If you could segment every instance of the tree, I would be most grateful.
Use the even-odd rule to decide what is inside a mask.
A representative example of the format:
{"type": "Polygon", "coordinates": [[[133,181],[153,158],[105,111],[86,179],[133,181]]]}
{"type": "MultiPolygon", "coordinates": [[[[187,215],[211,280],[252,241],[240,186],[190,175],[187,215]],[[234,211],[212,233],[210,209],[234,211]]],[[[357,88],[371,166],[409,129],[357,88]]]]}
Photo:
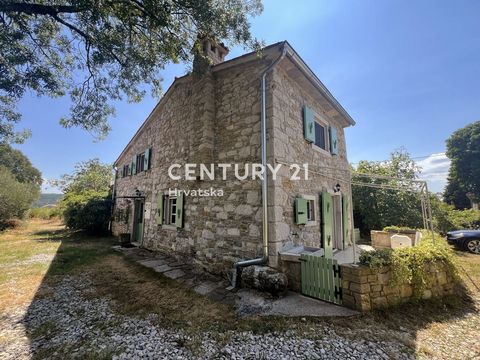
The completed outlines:
{"type": "Polygon", "coordinates": [[[447,141],[447,148],[446,155],[451,159],[451,165],[449,170],[448,183],[445,193],[445,198],[447,202],[454,205],[458,208],[465,208],[465,198],[469,198],[474,202],[480,202],[480,120],[454,132],[447,141]]]}
{"type": "Polygon", "coordinates": [[[0,166],[0,230],[3,229],[9,225],[9,220],[14,219],[22,218],[34,200],[38,199],[39,193],[39,189],[35,184],[19,182],[11,172],[4,166],[0,166]]]}
{"type": "MultiPolygon", "coordinates": [[[[353,185],[352,190],[354,209],[354,222],[364,234],[372,230],[380,230],[387,226],[398,226],[416,228],[423,226],[420,197],[417,193],[405,190],[390,189],[353,185]]],[[[368,178],[359,174],[369,174],[412,180],[417,178],[420,169],[405,150],[398,150],[391,154],[390,160],[382,162],[361,161],[353,172],[352,181],[356,183],[363,183],[375,186],[396,186],[408,184],[398,180],[368,178]]]]}
{"type": "Polygon", "coordinates": [[[72,101],[70,115],[60,120],[64,127],[79,126],[99,137],[105,136],[109,129],[107,118],[114,113],[112,102],[126,98],[130,101],[139,102],[145,94],[145,83],[155,96],[160,93],[161,71],[168,62],[186,61],[201,50],[197,39],[203,36],[226,41],[227,45],[241,44],[256,49],[260,44],[251,36],[248,16],[255,16],[262,11],[261,0],[161,0],[157,1],[133,0],[26,1],[2,0],[0,4],[0,46],[2,53],[0,60],[0,139],[11,141],[21,141],[25,134],[15,134],[13,124],[21,119],[14,106],[27,90],[51,97],[59,97],[69,93],[72,101]]]}
{"type": "MultiPolygon", "coordinates": [[[[467,197],[466,192],[460,185],[458,181],[458,177],[449,175],[447,178],[447,184],[443,195],[444,201],[448,204],[452,205],[458,209],[468,209],[471,205],[471,200],[467,197]]],[[[453,170],[449,170],[449,172],[453,172],[453,170]]]]}
{"type": "Polygon", "coordinates": [[[101,163],[98,158],[86,161],[75,164],[75,169],[72,174],[66,174],[62,175],[61,179],[53,182],[53,184],[61,189],[63,193],[68,194],[72,193],[79,194],[89,191],[100,193],[109,193],[110,183],[112,176],[112,167],[108,164],[101,163]]]}
{"type": "Polygon", "coordinates": [[[34,185],[40,188],[42,181],[42,176],[41,172],[32,165],[30,161],[21,151],[14,149],[8,144],[0,144],[0,165],[6,167],[12,173],[16,180],[22,183],[29,183],[34,185]]]}
{"type": "Polygon", "coordinates": [[[110,165],[100,163],[99,159],[94,159],[77,164],[73,173],[69,174],[63,175],[61,180],[57,181],[56,185],[60,187],[65,194],[61,201],[65,223],[69,228],[81,230],[91,233],[101,233],[106,231],[111,214],[110,181],[112,177],[112,169],[110,165]]]}

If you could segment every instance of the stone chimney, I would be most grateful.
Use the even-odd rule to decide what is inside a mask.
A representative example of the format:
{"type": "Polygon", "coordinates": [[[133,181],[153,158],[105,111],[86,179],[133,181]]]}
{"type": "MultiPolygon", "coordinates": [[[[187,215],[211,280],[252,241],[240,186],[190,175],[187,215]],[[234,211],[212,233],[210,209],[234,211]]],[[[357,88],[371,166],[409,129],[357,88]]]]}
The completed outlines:
{"type": "Polygon", "coordinates": [[[209,38],[203,38],[198,40],[198,46],[196,51],[201,54],[195,53],[193,63],[193,69],[195,73],[205,73],[208,69],[210,65],[216,65],[223,62],[226,56],[229,52],[228,48],[222,43],[212,40],[209,38]]]}
{"type": "Polygon", "coordinates": [[[211,62],[212,65],[216,65],[224,61],[225,56],[229,53],[228,48],[222,43],[218,42],[208,39],[202,39],[202,45],[203,55],[207,57],[211,62]]]}

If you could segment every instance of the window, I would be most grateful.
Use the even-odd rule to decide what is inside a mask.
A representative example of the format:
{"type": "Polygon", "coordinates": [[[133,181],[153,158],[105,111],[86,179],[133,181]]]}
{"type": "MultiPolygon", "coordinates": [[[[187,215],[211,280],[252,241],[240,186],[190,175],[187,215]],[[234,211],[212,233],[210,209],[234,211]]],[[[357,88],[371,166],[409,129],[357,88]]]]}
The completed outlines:
{"type": "Polygon", "coordinates": [[[315,200],[311,199],[307,199],[307,220],[310,221],[315,221],[315,200]]]}
{"type": "Polygon", "coordinates": [[[324,150],[327,150],[327,146],[326,135],[327,131],[325,126],[316,121],[315,122],[315,140],[314,144],[318,147],[324,150]]]}
{"type": "Polygon", "coordinates": [[[176,223],[177,209],[177,198],[175,197],[165,196],[165,207],[164,224],[171,225],[175,225],[176,223]]]}
{"type": "Polygon", "coordinates": [[[127,165],[124,165],[122,171],[122,177],[125,177],[130,175],[130,167],[127,163],[127,165]]]}
{"type": "Polygon", "coordinates": [[[172,196],[160,193],[157,198],[156,224],[161,225],[169,225],[178,228],[183,228],[184,222],[183,214],[184,202],[184,197],[183,193],[179,193],[172,196]]]}
{"type": "Polygon", "coordinates": [[[140,153],[142,154],[137,155],[136,160],[136,173],[139,173],[145,170],[144,166],[145,160],[145,153],[140,153]]]}

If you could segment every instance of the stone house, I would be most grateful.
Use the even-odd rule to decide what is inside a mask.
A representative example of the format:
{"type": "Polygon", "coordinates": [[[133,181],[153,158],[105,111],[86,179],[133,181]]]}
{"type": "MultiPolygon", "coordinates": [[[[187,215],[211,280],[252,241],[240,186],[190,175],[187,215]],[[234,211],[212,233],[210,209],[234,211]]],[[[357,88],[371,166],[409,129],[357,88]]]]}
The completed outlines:
{"type": "Polygon", "coordinates": [[[212,62],[202,70],[176,79],[116,160],[115,197],[112,230],[115,235],[129,233],[133,242],[146,249],[166,251],[189,259],[196,265],[213,273],[225,273],[237,265],[263,263],[280,270],[301,251],[320,252],[328,255],[336,254],[352,245],[352,227],[350,174],[347,158],[344,128],[355,124],[352,119],[290,45],[285,41],[264,48],[260,57],[255,51],[227,61],[223,59],[229,51],[221,44],[205,40],[203,49],[212,62]],[[267,171],[264,180],[250,177],[238,178],[250,164],[269,164],[272,168],[279,167],[275,177],[267,171]],[[190,167],[185,164],[205,164],[204,168],[194,165],[190,167]],[[234,172],[234,164],[239,164],[238,172],[234,172]],[[308,169],[308,179],[303,178],[308,169]]]}

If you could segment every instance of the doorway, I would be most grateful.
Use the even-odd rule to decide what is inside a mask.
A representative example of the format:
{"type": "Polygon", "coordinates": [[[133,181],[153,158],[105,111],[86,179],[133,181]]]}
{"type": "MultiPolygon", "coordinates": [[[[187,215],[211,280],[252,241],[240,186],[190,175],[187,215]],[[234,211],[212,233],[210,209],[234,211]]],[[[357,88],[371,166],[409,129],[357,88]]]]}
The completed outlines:
{"type": "Polygon", "coordinates": [[[134,210],[133,233],[133,242],[136,243],[140,245],[142,243],[144,226],[144,200],[142,199],[138,199],[134,201],[134,210]]]}

